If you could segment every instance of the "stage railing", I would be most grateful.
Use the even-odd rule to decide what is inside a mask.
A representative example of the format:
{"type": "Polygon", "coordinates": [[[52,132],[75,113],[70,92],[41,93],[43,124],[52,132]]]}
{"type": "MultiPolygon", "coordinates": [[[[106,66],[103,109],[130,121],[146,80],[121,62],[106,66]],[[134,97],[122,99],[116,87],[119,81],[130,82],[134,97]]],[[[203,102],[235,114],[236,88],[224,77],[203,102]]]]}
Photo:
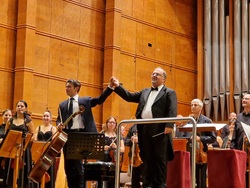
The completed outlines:
{"type": "MultiPolygon", "coordinates": [[[[132,123],[135,124],[143,124],[147,125],[155,123],[162,123],[173,122],[188,121],[193,124],[192,133],[192,135],[197,135],[196,134],[197,131],[196,126],[196,122],[194,118],[190,117],[185,117],[181,118],[162,118],[146,119],[126,120],[119,121],[118,128],[117,140],[121,140],[121,125],[124,124],[132,123]]],[[[116,158],[115,177],[115,188],[119,188],[120,186],[120,168],[119,170],[120,164],[120,142],[117,142],[117,153],[116,158]]],[[[195,165],[196,157],[195,152],[196,154],[196,137],[194,136],[192,142],[192,168],[191,172],[192,178],[191,184],[192,182],[192,188],[195,188],[195,170],[196,166],[195,165]]]]}

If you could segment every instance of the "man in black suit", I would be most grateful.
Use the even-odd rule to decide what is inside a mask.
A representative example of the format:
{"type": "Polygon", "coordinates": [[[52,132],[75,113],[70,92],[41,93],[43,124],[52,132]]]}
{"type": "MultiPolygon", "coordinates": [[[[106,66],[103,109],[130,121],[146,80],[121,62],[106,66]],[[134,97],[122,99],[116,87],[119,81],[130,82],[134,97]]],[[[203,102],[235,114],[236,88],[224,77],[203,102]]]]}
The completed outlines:
{"type": "MultiPolygon", "coordinates": [[[[140,155],[145,166],[145,174],[143,178],[143,187],[160,188],[166,188],[167,160],[172,160],[174,156],[172,140],[172,132],[174,123],[154,123],[156,124],[145,125],[139,124],[137,125],[138,133],[138,144],[139,142],[140,155]],[[152,137],[160,133],[165,133],[155,137],[152,137]]],[[[167,74],[162,68],[158,67],[153,72],[151,76],[152,88],[146,88],[141,91],[137,92],[129,92],[119,85],[119,81],[114,77],[112,77],[112,81],[115,87],[115,92],[125,100],[129,102],[134,102],[139,104],[136,111],[136,118],[140,119],[159,118],[176,117],[177,113],[177,100],[176,93],[173,89],[168,88],[164,85],[166,80],[167,74]]]]}
{"type": "MultiPolygon", "coordinates": [[[[97,132],[96,126],[94,120],[91,108],[101,104],[105,101],[107,97],[111,94],[113,90],[109,86],[98,98],[84,97],[79,97],[78,93],[79,93],[81,87],[81,83],[79,81],[70,79],[66,81],[66,92],[69,97],[70,98],[60,103],[59,106],[57,121],[57,125],[63,127],[63,131],[67,133],[72,132],[97,132]],[[68,122],[68,124],[64,125],[63,124],[70,116],[73,113],[80,112],[80,106],[84,106],[84,112],[77,115],[68,122]]],[[[63,149],[65,159],[64,163],[65,167],[65,171],[67,178],[69,188],[81,188],[85,187],[84,182],[84,172],[82,162],[82,160],[76,160],[66,159],[67,141],[63,149]]]]}

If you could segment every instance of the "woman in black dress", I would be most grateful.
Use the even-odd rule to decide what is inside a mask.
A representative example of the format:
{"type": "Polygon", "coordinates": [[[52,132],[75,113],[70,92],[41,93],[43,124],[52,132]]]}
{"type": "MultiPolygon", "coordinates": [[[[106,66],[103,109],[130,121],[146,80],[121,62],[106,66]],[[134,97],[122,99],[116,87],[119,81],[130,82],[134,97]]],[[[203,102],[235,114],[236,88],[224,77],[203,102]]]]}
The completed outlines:
{"type": "MultiPolygon", "coordinates": [[[[2,142],[4,138],[5,132],[5,127],[7,122],[12,116],[12,111],[8,109],[7,109],[3,111],[2,114],[2,124],[0,124],[0,147],[2,143],[2,142]]],[[[5,172],[5,158],[1,157],[0,158],[0,165],[1,163],[0,170],[0,176],[1,182],[3,181],[5,172]]]]}
{"type": "MultiPolygon", "coordinates": [[[[34,126],[29,114],[27,112],[27,108],[28,106],[26,102],[27,101],[21,100],[17,102],[16,107],[16,112],[13,117],[8,120],[5,128],[6,132],[9,130],[13,130],[22,132],[24,138],[26,137],[27,133],[29,133],[33,134],[34,132],[34,126]]],[[[28,178],[28,174],[31,169],[32,165],[32,162],[30,148],[30,144],[29,144],[26,149],[22,157],[24,162],[20,167],[19,176],[17,181],[18,185],[27,188],[25,187],[30,187],[31,184],[28,178]]],[[[6,186],[4,187],[12,187],[13,183],[13,168],[11,168],[9,164],[7,167],[7,171],[5,176],[5,180],[6,186]]],[[[10,161],[13,161],[13,158],[12,160],[8,160],[8,165],[10,161]]],[[[23,145],[25,145],[25,141],[24,139],[23,145]]]]}
{"type": "MultiPolygon", "coordinates": [[[[36,129],[34,136],[33,135],[34,140],[48,142],[52,141],[53,137],[57,131],[57,128],[51,124],[52,120],[52,115],[50,111],[48,110],[46,110],[43,115],[43,125],[38,126],[36,129]]],[[[48,188],[54,188],[55,186],[55,178],[54,169],[54,165],[52,165],[48,171],[48,172],[50,176],[50,181],[46,183],[45,187],[48,188]]]]}
{"type": "MultiPolygon", "coordinates": [[[[117,130],[117,121],[115,117],[111,116],[106,121],[106,123],[102,132],[103,133],[105,134],[105,143],[104,150],[105,157],[104,161],[107,162],[115,162],[116,150],[117,142],[116,138],[117,140],[116,128],[117,130]]],[[[120,141],[120,148],[121,156],[125,149],[124,142],[124,141],[122,138],[120,141]]]]}

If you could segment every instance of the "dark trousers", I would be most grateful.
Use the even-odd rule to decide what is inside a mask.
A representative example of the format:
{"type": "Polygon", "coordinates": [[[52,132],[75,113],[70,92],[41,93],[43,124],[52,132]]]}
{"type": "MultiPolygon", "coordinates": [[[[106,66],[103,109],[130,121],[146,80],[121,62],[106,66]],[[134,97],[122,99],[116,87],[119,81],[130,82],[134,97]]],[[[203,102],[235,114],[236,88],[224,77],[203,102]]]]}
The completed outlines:
{"type": "Polygon", "coordinates": [[[63,149],[64,154],[65,158],[64,161],[65,169],[66,177],[67,175],[68,188],[83,188],[85,187],[84,182],[84,170],[82,160],[80,160],[66,159],[66,157],[67,143],[66,143],[63,149]]]}
{"type": "Polygon", "coordinates": [[[196,178],[197,188],[206,188],[206,173],[207,165],[206,163],[204,164],[196,164],[196,178]]]}
{"type": "MultiPolygon", "coordinates": [[[[153,138],[152,135],[156,134],[156,132],[151,130],[149,126],[147,129],[145,125],[145,132],[143,132],[143,142],[142,140],[143,148],[143,160],[145,172],[145,176],[143,178],[143,186],[146,187],[148,186],[152,188],[166,188],[167,163],[167,150],[168,144],[167,146],[168,139],[167,141],[168,136],[164,134],[153,138]]],[[[139,139],[139,143],[141,143],[140,141],[139,139]]]]}
{"type": "Polygon", "coordinates": [[[132,170],[131,186],[131,188],[139,188],[141,187],[140,182],[144,181],[142,179],[144,171],[143,166],[143,162],[141,165],[137,167],[133,167],[132,170]]]}

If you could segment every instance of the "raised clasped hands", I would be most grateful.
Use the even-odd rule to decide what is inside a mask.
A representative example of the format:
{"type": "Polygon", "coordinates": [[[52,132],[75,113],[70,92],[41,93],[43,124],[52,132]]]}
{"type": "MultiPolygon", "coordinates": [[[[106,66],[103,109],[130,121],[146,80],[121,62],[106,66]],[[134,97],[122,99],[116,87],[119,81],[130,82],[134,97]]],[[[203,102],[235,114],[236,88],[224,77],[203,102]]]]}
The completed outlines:
{"type": "Polygon", "coordinates": [[[119,86],[119,80],[116,78],[112,76],[110,79],[110,84],[109,84],[111,88],[115,88],[119,86]]]}

